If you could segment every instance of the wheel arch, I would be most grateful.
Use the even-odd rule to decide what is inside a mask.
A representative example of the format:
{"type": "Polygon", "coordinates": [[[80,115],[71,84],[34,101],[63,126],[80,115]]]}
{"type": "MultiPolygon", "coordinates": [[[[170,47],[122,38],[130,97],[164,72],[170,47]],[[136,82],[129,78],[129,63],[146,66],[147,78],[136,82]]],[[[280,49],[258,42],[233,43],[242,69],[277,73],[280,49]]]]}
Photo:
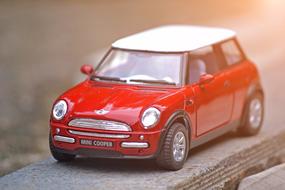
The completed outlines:
{"type": "Polygon", "coordinates": [[[247,102],[248,98],[250,98],[254,93],[258,92],[261,93],[264,98],[264,91],[262,85],[261,86],[260,82],[254,82],[256,83],[252,83],[249,87],[247,91],[246,100],[247,102]]]}
{"type": "Polygon", "coordinates": [[[240,125],[243,125],[245,121],[246,110],[247,104],[248,104],[250,99],[253,95],[255,93],[260,93],[262,96],[264,100],[264,91],[262,85],[261,86],[260,82],[255,82],[251,84],[248,89],[247,92],[243,107],[242,112],[240,123],[240,125]]]}
{"type": "Polygon", "coordinates": [[[188,132],[188,141],[189,151],[190,149],[191,140],[192,128],[192,123],[190,118],[188,114],[183,110],[179,110],[175,112],[168,118],[168,119],[164,126],[164,130],[160,138],[159,144],[159,148],[157,152],[158,155],[161,150],[162,146],[162,145],[164,141],[166,135],[170,128],[174,123],[178,122],[184,125],[188,132]]]}
{"type": "Polygon", "coordinates": [[[249,100],[251,96],[253,96],[254,93],[260,93],[262,96],[264,100],[264,96],[265,96],[263,88],[260,82],[256,82],[252,83],[249,87],[247,91],[246,97],[244,103],[243,110],[243,114],[246,108],[246,104],[247,105],[249,100]]]}

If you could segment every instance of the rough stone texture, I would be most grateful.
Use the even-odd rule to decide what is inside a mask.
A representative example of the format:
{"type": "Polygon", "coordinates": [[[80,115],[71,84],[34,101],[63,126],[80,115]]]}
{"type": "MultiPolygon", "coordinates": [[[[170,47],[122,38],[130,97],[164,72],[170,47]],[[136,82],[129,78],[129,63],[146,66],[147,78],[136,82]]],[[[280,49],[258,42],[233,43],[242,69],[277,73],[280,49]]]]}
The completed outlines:
{"type": "Polygon", "coordinates": [[[270,189],[271,190],[278,190],[285,189],[285,164],[281,164],[281,165],[276,166],[262,172],[255,175],[250,176],[242,180],[240,184],[238,189],[241,190],[253,190],[251,189],[258,190],[266,190],[270,189]]]}
{"type": "Polygon", "coordinates": [[[74,162],[63,164],[55,162],[52,158],[33,164],[15,172],[5,176],[0,179],[0,189],[74,189],[172,189],[234,189],[239,181],[245,176],[254,172],[258,172],[270,166],[281,162],[285,155],[285,131],[269,137],[264,131],[260,136],[251,138],[223,137],[194,151],[187,161],[186,165],[182,170],[175,172],[171,172],[159,170],[152,161],[134,160],[117,160],[80,158],[74,162]]]}
{"type": "Polygon", "coordinates": [[[182,170],[175,172],[164,171],[157,168],[153,162],[142,160],[124,160],[90,159],[82,158],[78,159],[74,162],[63,164],[55,162],[52,158],[33,164],[15,172],[0,178],[0,189],[84,189],[192,189],[235,189],[240,180],[246,176],[251,175],[278,164],[285,160],[285,134],[283,114],[283,106],[278,106],[284,102],[284,96],[285,92],[280,91],[280,86],[271,84],[276,84],[282,80],[283,76],[282,62],[274,59],[270,60],[276,64],[262,68],[262,73],[266,96],[266,116],[264,127],[259,135],[252,137],[240,137],[233,135],[227,135],[191,151],[191,154],[182,170]]]}

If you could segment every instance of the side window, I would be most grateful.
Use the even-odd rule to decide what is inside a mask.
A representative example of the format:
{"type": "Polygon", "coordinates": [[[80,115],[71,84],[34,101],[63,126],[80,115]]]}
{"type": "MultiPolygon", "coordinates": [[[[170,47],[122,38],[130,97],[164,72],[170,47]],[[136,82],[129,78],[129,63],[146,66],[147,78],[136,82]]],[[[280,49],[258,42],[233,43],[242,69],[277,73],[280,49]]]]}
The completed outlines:
{"type": "Polygon", "coordinates": [[[215,48],[213,46],[210,46],[203,48],[190,52],[189,62],[188,81],[189,84],[197,83],[199,80],[201,75],[206,74],[213,74],[217,73],[220,69],[221,61],[221,56],[217,53],[215,48]]]}
{"type": "Polygon", "coordinates": [[[232,65],[241,62],[243,58],[243,56],[239,48],[234,40],[229,40],[231,41],[223,42],[225,43],[221,44],[221,48],[223,52],[228,65],[232,65]]]}

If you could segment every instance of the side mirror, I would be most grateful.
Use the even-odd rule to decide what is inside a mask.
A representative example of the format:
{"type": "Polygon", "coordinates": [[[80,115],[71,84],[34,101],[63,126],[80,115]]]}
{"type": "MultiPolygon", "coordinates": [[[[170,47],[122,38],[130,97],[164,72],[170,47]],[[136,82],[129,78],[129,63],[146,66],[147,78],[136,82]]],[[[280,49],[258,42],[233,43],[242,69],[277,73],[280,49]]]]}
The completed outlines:
{"type": "Polygon", "coordinates": [[[201,75],[199,82],[200,85],[204,85],[209,83],[213,81],[214,80],[214,76],[210,74],[205,74],[201,75]]]}
{"type": "Polygon", "coordinates": [[[81,66],[81,69],[80,69],[83,74],[88,75],[92,74],[94,70],[92,66],[88,64],[85,64],[81,66]]]}

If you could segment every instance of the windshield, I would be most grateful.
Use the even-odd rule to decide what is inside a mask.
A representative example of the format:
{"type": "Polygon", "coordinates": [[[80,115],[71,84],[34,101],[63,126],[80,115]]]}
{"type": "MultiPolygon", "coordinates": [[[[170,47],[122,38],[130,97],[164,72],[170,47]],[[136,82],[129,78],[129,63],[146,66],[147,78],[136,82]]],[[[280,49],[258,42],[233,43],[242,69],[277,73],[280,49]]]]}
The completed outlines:
{"type": "Polygon", "coordinates": [[[92,77],[92,79],[101,80],[106,80],[137,84],[139,83],[150,84],[181,85],[181,67],[183,58],[183,54],[168,54],[145,52],[141,52],[113,49],[109,53],[103,61],[98,67],[95,74],[92,77]]]}

